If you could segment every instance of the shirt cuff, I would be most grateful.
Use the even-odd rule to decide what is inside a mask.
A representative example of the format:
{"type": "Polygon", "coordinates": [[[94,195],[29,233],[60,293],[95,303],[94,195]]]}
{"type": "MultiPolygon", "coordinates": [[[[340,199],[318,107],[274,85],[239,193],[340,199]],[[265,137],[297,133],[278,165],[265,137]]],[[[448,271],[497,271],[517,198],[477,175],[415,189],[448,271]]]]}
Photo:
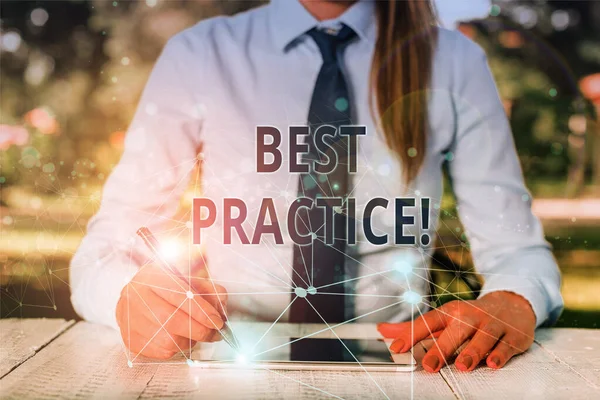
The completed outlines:
{"type": "Polygon", "coordinates": [[[528,251],[502,261],[502,267],[490,269],[494,273],[483,274],[485,282],[480,293],[480,297],[495,291],[507,291],[520,295],[529,302],[536,316],[536,327],[554,325],[561,313],[564,305],[560,290],[560,274],[552,254],[548,251],[528,251]]]}
{"type": "Polygon", "coordinates": [[[72,263],[71,268],[83,268],[81,275],[77,274],[78,281],[76,285],[71,286],[77,289],[72,292],[72,303],[77,313],[85,320],[109,326],[118,330],[118,326],[116,318],[116,307],[121,295],[122,290],[138,271],[136,266],[121,257],[108,257],[97,261],[94,268],[84,268],[81,263],[72,263]]]}

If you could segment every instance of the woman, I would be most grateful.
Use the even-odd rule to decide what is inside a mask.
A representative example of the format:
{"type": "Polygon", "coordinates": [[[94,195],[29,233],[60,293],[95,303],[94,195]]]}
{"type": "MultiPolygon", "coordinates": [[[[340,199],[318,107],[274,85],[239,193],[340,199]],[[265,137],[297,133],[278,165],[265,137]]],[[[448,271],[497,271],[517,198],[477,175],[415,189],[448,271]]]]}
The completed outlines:
{"type": "MultiPolygon", "coordinates": [[[[278,1],[243,14],[204,21],[170,39],[153,71],[126,139],[124,156],[106,184],[101,207],[70,267],[74,307],[85,319],[119,327],[132,360],[139,354],[166,359],[200,341],[218,340],[223,321],[228,288],[227,313],[247,318],[299,322],[388,321],[379,325],[381,334],[395,339],[391,349],[401,353],[431,334],[440,338],[423,359],[424,369],[436,373],[462,344],[471,339],[455,360],[458,369],[471,371],[482,361],[497,369],[532,344],[535,327],[555,321],[561,310],[560,276],[537,219],[532,214],[509,127],[482,50],[458,33],[435,27],[434,11],[429,1],[278,1]],[[263,198],[270,197],[281,222],[297,197],[319,198],[330,189],[343,199],[353,196],[360,211],[371,198],[432,198],[431,223],[435,228],[442,190],[442,163],[448,162],[461,216],[472,247],[475,265],[485,281],[480,297],[473,301],[455,301],[427,312],[427,267],[432,248],[425,246],[374,245],[359,234],[356,244],[336,231],[333,243],[324,244],[323,216],[311,209],[294,220],[306,223],[305,234],[314,235],[310,246],[297,246],[287,238],[279,245],[272,236],[263,235],[259,245],[245,245],[244,235],[251,235],[263,198]],[[191,174],[201,159],[203,196],[213,200],[221,216],[223,199],[244,199],[246,220],[237,229],[219,219],[202,235],[211,279],[193,279],[194,290],[181,291],[182,284],[155,267],[134,233],[141,225],[174,237],[190,230],[184,224],[169,226],[191,174]],[[257,126],[272,126],[282,132],[280,149],[289,149],[288,126],[311,126],[303,160],[317,156],[314,131],[326,124],[336,129],[349,124],[364,126],[367,133],[359,138],[356,173],[348,173],[338,166],[326,176],[282,167],[268,173],[256,172],[257,126]],[[225,244],[224,235],[232,235],[231,244],[225,244]]],[[[375,235],[395,234],[395,215],[391,208],[378,207],[369,219],[375,235]]],[[[285,166],[299,159],[284,152],[281,162],[285,166]]],[[[333,140],[345,151],[348,145],[337,132],[333,140]]]]}

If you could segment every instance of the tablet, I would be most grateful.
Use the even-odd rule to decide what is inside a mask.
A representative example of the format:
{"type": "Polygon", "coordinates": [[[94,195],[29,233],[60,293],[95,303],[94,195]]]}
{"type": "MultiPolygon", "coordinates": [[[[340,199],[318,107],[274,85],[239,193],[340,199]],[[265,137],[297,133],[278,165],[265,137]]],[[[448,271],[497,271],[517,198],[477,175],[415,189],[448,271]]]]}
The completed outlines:
{"type": "Polygon", "coordinates": [[[392,340],[370,339],[304,338],[295,338],[277,338],[268,340],[259,347],[251,350],[247,349],[236,353],[232,348],[221,342],[213,347],[212,351],[201,351],[198,359],[191,362],[192,366],[203,368],[226,368],[291,370],[382,371],[414,371],[417,365],[411,353],[396,354],[390,353],[389,346],[392,340]]]}

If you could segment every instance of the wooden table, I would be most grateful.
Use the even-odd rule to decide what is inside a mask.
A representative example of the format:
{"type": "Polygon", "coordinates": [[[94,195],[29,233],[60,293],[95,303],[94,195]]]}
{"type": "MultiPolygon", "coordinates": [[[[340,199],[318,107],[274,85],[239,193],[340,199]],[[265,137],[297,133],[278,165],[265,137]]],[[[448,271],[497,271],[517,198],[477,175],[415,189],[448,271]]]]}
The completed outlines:
{"type": "MultiPolygon", "coordinates": [[[[210,370],[188,367],[184,358],[161,362],[138,359],[130,368],[117,332],[105,327],[84,322],[65,321],[60,319],[0,319],[0,399],[41,398],[193,398],[228,398],[232,399],[257,398],[349,398],[502,399],[529,398],[600,399],[600,330],[560,329],[542,329],[537,332],[536,342],[527,353],[516,358],[503,369],[496,371],[482,366],[472,373],[462,373],[452,366],[443,368],[439,374],[429,374],[420,369],[413,373],[326,372],[246,370],[210,370]]],[[[336,333],[347,338],[367,338],[377,336],[374,324],[353,324],[337,328],[336,333]]],[[[276,325],[270,333],[276,335],[305,334],[318,331],[319,325],[307,325],[298,333],[294,326],[282,323],[276,325]]],[[[270,324],[254,324],[249,329],[265,332],[270,324]]],[[[320,335],[333,335],[328,330],[320,335]]]]}

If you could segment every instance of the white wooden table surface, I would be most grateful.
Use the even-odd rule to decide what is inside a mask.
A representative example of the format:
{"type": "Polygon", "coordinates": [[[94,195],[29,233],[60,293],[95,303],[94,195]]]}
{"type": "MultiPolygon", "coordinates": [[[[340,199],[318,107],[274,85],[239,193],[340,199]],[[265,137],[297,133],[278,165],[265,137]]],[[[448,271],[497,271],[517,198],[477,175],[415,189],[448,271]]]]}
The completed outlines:
{"type": "MultiPolygon", "coordinates": [[[[180,360],[159,363],[138,359],[130,369],[117,332],[105,327],[83,322],[75,323],[58,319],[0,319],[0,399],[46,398],[197,398],[262,399],[279,398],[302,399],[333,398],[356,399],[368,398],[463,399],[513,399],[517,398],[552,399],[600,399],[600,330],[560,329],[542,329],[537,332],[536,341],[527,353],[516,358],[501,370],[491,370],[483,366],[471,373],[462,373],[452,366],[443,368],[439,374],[428,374],[420,368],[415,373],[315,372],[306,371],[226,370],[209,370],[190,367],[180,360]]],[[[378,337],[374,326],[369,323],[340,326],[335,332],[348,338],[378,337]]],[[[312,333],[320,328],[316,325],[306,325],[298,333],[293,325],[277,324],[269,334],[285,336],[312,333]]],[[[248,328],[260,333],[268,329],[269,324],[254,324],[248,328]]],[[[321,335],[333,335],[327,331],[321,335]]]]}

